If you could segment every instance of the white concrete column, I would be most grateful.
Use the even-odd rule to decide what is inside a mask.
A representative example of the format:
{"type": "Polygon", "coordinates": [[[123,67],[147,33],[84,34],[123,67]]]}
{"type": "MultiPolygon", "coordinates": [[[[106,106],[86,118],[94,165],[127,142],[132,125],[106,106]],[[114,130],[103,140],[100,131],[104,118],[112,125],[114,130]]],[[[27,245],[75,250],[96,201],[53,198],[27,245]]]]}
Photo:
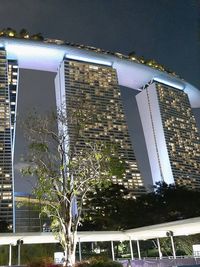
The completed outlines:
{"type": "Polygon", "coordinates": [[[137,242],[137,246],[138,254],[138,258],[141,259],[140,247],[139,240],[135,241],[137,242]]]}
{"type": "Polygon", "coordinates": [[[18,265],[22,264],[21,263],[21,242],[19,242],[18,247],[18,265]]]}
{"type": "Polygon", "coordinates": [[[82,259],[81,246],[81,242],[79,237],[79,261],[83,260],[82,259]]]}
{"type": "Polygon", "coordinates": [[[114,247],[113,242],[112,240],[111,242],[111,246],[112,256],[112,260],[115,261],[114,247]]]}
{"type": "Polygon", "coordinates": [[[159,258],[162,259],[162,251],[161,250],[159,238],[157,238],[157,243],[159,255],[159,258]]]}
{"type": "Polygon", "coordinates": [[[176,254],[174,242],[173,235],[170,235],[171,243],[173,255],[174,259],[176,259],[176,254]]]}
{"type": "Polygon", "coordinates": [[[9,261],[8,265],[11,266],[12,264],[12,244],[9,244],[9,261]]]}
{"type": "Polygon", "coordinates": [[[132,261],[134,259],[133,250],[132,241],[130,236],[129,241],[130,248],[131,256],[132,261]]]}

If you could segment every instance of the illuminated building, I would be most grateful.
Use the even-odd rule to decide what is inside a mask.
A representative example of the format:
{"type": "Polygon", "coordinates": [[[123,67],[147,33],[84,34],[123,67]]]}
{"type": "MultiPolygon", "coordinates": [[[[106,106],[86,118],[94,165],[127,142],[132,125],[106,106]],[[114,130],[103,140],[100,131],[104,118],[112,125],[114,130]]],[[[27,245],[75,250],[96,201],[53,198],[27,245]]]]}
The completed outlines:
{"type": "MultiPolygon", "coordinates": [[[[146,192],[136,160],[130,139],[123,109],[121,98],[120,89],[118,84],[116,70],[110,66],[78,61],[69,59],[65,59],[60,66],[58,74],[56,78],[56,82],[57,104],[59,108],[66,108],[70,107],[71,101],[74,106],[73,95],[77,104],[75,108],[77,108],[78,104],[82,100],[86,102],[90,109],[89,116],[92,115],[92,117],[83,130],[82,136],[78,141],[77,149],[81,149],[85,146],[87,141],[92,141],[96,142],[101,141],[116,146],[119,157],[125,164],[125,173],[123,178],[112,177],[113,182],[123,185],[131,191],[135,195],[139,195],[146,192]]],[[[70,140],[73,140],[73,125],[68,125],[70,140]]]]}
{"type": "Polygon", "coordinates": [[[13,138],[15,137],[15,131],[16,113],[17,98],[18,88],[18,75],[19,77],[18,68],[18,64],[16,60],[8,60],[8,82],[9,86],[10,102],[11,120],[12,138],[12,142],[14,146],[14,142],[13,138]]]}
{"type": "Polygon", "coordinates": [[[182,90],[158,82],[154,82],[149,85],[140,93],[136,96],[144,132],[149,159],[151,167],[153,182],[165,181],[167,183],[173,183],[186,186],[187,188],[194,189],[200,189],[200,139],[195,119],[193,115],[187,94],[182,90]]]}
{"type": "Polygon", "coordinates": [[[14,216],[13,211],[13,185],[14,187],[13,178],[13,165],[14,143],[15,115],[16,111],[15,109],[16,105],[17,81],[18,71],[18,67],[15,61],[7,61],[6,52],[3,48],[0,51],[0,109],[0,195],[0,215],[1,221],[4,221],[8,223],[10,229],[13,229],[13,221],[14,216]]]}
{"type": "Polygon", "coordinates": [[[26,193],[15,193],[15,222],[15,231],[18,232],[39,232],[43,231],[42,226],[43,228],[44,223],[48,223],[50,226],[49,219],[44,216],[40,216],[41,210],[41,206],[42,206],[39,200],[37,200],[34,196],[29,194],[25,192],[26,193]]]}
{"type": "MultiPolygon", "coordinates": [[[[200,91],[192,85],[176,76],[167,73],[165,69],[151,63],[146,65],[138,59],[92,47],[69,43],[59,40],[45,39],[41,41],[26,40],[0,37],[0,151],[0,219],[8,222],[14,231],[16,222],[16,230],[20,230],[17,225],[22,226],[22,217],[27,219],[26,227],[33,220],[32,213],[27,216],[23,215],[25,211],[21,208],[20,213],[16,213],[16,205],[12,205],[14,200],[26,201],[26,195],[16,191],[13,198],[14,185],[13,168],[13,161],[15,138],[15,129],[18,83],[18,68],[52,72],[56,75],[56,89],[57,107],[67,103],[67,99],[74,93],[78,94],[82,91],[86,99],[90,100],[94,110],[98,110],[95,121],[82,133],[88,138],[95,140],[99,139],[118,144],[120,157],[126,162],[126,173],[121,181],[113,177],[114,182],[123,184],[137,195],[144,192],[146,188],[156,182],[164,180],[168,183],[175,183],[187,185],[191,188],[200,188],[199,147],[199,138],[191,108],[200,108],[200,91]],[[139,163],[134,145],[132,150],[131,143],[135,137],[130,140],[124,114],[120,92],[124,88],[128,88],[138,93],[137,100],[144,133],[150,166],[150,178],[139,169],[143,162],[139,163]],[[152,180],[147,183],[147,179],[152,180]]],[[[135,112],[130,112],[134,119],[135,112]]]]}

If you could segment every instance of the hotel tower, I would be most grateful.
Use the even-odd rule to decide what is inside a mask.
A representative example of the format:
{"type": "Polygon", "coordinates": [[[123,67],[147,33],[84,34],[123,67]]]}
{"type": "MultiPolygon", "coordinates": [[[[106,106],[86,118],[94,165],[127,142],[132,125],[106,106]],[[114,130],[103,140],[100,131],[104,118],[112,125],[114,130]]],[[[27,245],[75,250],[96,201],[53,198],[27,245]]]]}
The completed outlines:
{"type": "MultiPolygon", "coordinates": [[[[55,91],[57,108],[66,111],[70,108],[76,109],[82,100],[86,103],[92,119],[87,122],[78,141],[77,150],[84,148],[87,140],[95,142],[102,141],[109,144],[113,144],[117,149],[119,158],[125,165],[124,175],[120,178],[113,175],[112,181],[129,189],[131,195],[136,197],[144,193],[157,182],[162,181],[186,186],[191,189],[200,189],[200,138],[195,119],[192,112],[192,108],[200,108],[200,91],[189,83],[166,72],[163,67],[159,69],[157,65],[152,67],[146,65],[138,59],[88,46],[66,43],[60,40],[45,39],[40,41],[0,37],[0,44],[0,219],[1,223],[6,222],[12,231],[36,231],[39,227],[39,219],[32,216],[32,211],[21,210],[16,205],[21,193],[15,191],[14,167],[14,157],[16,110],[17,104],[18,80],[19,75],[18,68],[52,72],[55,76],[55,91]],[[129,135],[130,129],[124,111],[125,102],[121,97],[121,90],[125,90],[126,87],[134,91],[133,97],[138,102],[131,102],[136,108],[129,110],[129,123],[139,121],[134,119],[136,115],[140,120],[141,132],[137,131],[129,135]],[[144,165],[141,155],[137,156],[138,150],[134,144],[135,139],[140,140],[146,145],[146,151],[144,157],[148,158],[148,166],[144,165]],[[143,171],[146,167],[148,174],[143,171]]],[[[73,140],[73,123],[67,127],[70,140],[73,140]]]]}
{"type": "Polygon", "coordinates": [[[14,174],[13,167],[14,147],[15,131],[16,109],[17,84],[18,78],[18,66],[16,60],[8,60],[4,49],[1,49],[0,52],[0,220],[9,224],[10,231],[13,229],[14,215],[14,199],[13,195],[14,189],[14,174]]]}
{"type": "MultiPolygon", "coordinates": [[[[78,141],[77,148],[78,151],[82,149],[86,146],[86,141],[90,141],[95,142],[102,141],[108,144],[112,144],[116,147],[119,159],[123,161],[125,165],[125,172],[123,177],[119,178],[115,176],[111,177],[113,182],[124,186],[129,189],[133,195],[139,195],[146,192],[141,175],[139,170],[130,138],[124,112],[122,104],[121,95],[117,77],[116,70],[110,66],[107,65],[97,64],[69,59],[64,59],[59,68],[55,81],[57,104],[58,109],[67,109],[71,106],[70,99],[75,108],[83,104],[77,102],[84,101],[89,108],[90,109],[88,115],[91,116],[90,121],[86,124],[81,137],[78,141]]],[[[70,140],[73,140],[73,125],[68,125],[70,140]]]]}
{"type": "Polygon", "coordinates": [[[136,96],[144,133],[146,143],[153,181],[154,184],[159,181],[163,181],[167,183],[174,183],[179,185],[183,185],[191,189],[200,189],[200,139],[195,119],[189,102],[188,95],[183,90],[164,84],[155,81],[136,96]]]}

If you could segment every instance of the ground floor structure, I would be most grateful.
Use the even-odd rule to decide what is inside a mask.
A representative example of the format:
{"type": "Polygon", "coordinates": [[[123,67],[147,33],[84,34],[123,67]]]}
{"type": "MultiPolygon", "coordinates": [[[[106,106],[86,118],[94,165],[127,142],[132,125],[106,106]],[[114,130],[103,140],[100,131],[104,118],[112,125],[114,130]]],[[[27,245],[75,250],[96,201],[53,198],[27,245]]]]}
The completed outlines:
{"type": "MultiPolygon", "coordinates": [[[[142,261],[140,250],[140,241],[145,240],[150,240],[152,239],[156,241],[159,256],[157,260],[161,267],[170,266],[168,265],[164,265],[169,263],[169,260],[173,260],[174,264],[181,259],[176,256],[176,249],[174,245],[174,236],[180,236],[191,235],[200,233],[200,216],[195,218],[189,219],[176,221],[155,225],[132,229],[121,231],[92,231],[78,232],[77,239],[78,237],[78,242],[79,260],[83,259],[82,258],[82,251],[81,247],[82,243],[89,242],[110,242],[112,255],[112,259],[116,260],[114,248],[114,241],[129,241],[131,258],[130,260],[137,266],[137,262],[135,259],[133,251],[133,242],[136,242],[137,246],[138,264],[138,266],[143,266],[141,261],[142,261]],[[171,240],[172,254],[173,256],[169,259],[164,259],[162,255],[160,243],[160,238],[165,238],[163,237],[167,237],[171,240]]],[[[22,244],[36,244],[55,243],[59,242],[51,232],[42,232],[40,233],[8,233],[0,234],[0,245],[9,245],[9,260],[8,264],[11,266],[12,262],[12,246],[18,246],[18,263],[20,266],[20,250],[22,244]]],[[[184,258],[184,262],[199,263],[198,257],[194,258],[188,258],[186,261],[184,258]]],[[[152,264],[154,263],[149,260],[147,261],[152,264]]],[[[127,261],[123,263],[127,265],[127,261]]],[[[145,266],[147,266],[144,259],[145,266]]]]}

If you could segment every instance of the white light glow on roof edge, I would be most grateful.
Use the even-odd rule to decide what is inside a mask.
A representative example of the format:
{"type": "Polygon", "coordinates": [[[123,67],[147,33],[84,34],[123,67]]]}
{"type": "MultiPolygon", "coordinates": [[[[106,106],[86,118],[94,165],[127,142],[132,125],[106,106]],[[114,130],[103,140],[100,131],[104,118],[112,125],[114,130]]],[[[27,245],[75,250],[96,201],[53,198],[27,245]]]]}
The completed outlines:
{"type": "Polygon", "coordinates": [[[94,63],[102,65],[112,66],[112,62],[105,61],[101,60],[92,59],[92,58],[83,57],[75,55],[70,55],[69,54],[65,55],[65,58],[70,59],[72,59],[86,62],[90,63],[94,63]]]}
{"type": "Polygon", "coordinates": [[[192,107],[196,108],[200,108],[200,92],[198,89],[187,82],[171,76],[166,73],[161,72],[141,64],[117,58],[112,56],[99,53],[95,53],[92,51],[88,51],[67,45],[62,46],[27,40],[21,40],[9,38],[0,38],[0,47],[4,47],[7,53],[7,58],[18,60],[19,68],[53,72],[57,74],[58,68],[64,57],[85,62],[98,64],[106,66],[113,66],[117,72],[119,85],[131,88],[137,90],[149,81],[154,79],[154,80],[181,90],[185,90],[189,97],[192,107]]]}
{"type": "Polygon", "coordinates": [[[155,77],[154,76],[153,81],[159,82],[172,87],[182,90],[184,90],[184,85],[180,83],[178,83],[165,79],[159,77],[155,77]]]}

